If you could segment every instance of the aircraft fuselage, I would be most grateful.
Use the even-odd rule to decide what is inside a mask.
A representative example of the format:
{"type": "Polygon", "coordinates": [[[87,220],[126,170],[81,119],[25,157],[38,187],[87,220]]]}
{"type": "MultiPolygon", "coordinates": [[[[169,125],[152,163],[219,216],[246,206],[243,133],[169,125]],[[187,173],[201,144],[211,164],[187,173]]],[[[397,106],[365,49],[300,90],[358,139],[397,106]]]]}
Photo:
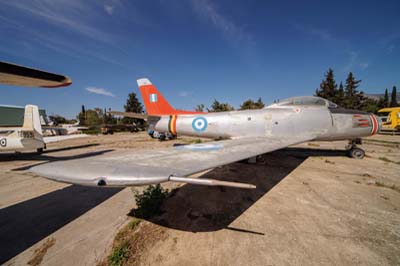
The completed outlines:
{"type": "Polygon", "coordinates": [[[181,115],[163,116],[160,118],[148,121],[152,129],[162,132],[169,132],[173,134],[219,139],[264,136],[281,137],[307,134],[316,136],[314,140],[341,140],[354,139],[375,134],[379,131],[381,125],[379,120],[374,115],[365,112],[343,109],[331,110],[325,107],[315,106],[277,106],[256,110],[249,110],[213,113],[209,113],[198,115],[181,115]]]}

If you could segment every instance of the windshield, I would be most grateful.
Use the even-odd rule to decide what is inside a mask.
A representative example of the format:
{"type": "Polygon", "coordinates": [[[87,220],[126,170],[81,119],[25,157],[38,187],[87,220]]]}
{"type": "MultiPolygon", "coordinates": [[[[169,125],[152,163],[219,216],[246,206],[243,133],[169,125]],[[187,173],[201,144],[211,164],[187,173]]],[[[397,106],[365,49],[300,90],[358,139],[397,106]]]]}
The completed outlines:
{"type": "Polygon", "coordinates": [[[278,106],[289,106],[293,105],[308,106],[326,106],[329,108],[337,108],[338,106],[334,103],[327,100],[319,97],[309,96],[305,96],[301,97],[294,97],[281,100],[275,103],[278,106]]]}

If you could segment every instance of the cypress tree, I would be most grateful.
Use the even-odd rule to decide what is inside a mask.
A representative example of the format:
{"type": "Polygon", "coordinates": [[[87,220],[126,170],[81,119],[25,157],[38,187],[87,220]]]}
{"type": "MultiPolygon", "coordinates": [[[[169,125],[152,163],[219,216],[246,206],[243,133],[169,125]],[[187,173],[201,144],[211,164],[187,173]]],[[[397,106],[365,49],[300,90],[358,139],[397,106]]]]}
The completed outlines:
{"type": "Polygon", "coordinates": [[[77,117],[79,121],[79,125],[86,125],[86,112],[84,104],[83,106],[82,104],[81,111],[78,115],[77,117]]]}
{"type": "Polygon", "coordinates": [[[390,106],[388,93],[388,89],[386,87],[385,92],[382,105],[383,105],[384,109],[386,107],[389,107],[390,106]]]}
{"type": "Polygon", "coordinates": [[[393,86],[391,96],[390,107],[395,107],[399,106],[398,102],[397,101],[397,90],[396,86],[393,86]]]}

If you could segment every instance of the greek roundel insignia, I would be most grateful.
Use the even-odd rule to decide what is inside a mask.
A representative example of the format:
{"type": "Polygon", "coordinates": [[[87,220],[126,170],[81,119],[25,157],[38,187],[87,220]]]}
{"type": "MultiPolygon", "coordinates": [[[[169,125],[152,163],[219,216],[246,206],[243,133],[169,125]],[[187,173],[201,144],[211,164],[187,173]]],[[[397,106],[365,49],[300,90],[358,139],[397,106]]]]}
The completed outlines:
{"type": "Polygon", "coordinates": [[[157,102],[158,99],[157,94],[150,94],[150,102],[154,102],[153,103],[157,102]]]}
{"type": "Polygon", "coordinates": [[[0,146],[2,147],[6,147],[7,145],[7,139],[4,138],[0,140],[0,146]]]}
{"type": "Polygon", "coordinates": [[[202,117],[196,117],[192,122],[192,128],[197,132],[202,132],[206,130],[208,124],[206,118],[202,117]]]}

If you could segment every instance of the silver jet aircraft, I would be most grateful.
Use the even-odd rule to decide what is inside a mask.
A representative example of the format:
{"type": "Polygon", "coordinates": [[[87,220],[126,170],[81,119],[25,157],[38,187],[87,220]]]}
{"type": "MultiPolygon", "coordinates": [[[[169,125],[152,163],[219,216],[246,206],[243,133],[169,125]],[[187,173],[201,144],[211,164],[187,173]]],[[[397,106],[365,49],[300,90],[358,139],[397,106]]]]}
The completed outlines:
{"type": "Polygon", "coordinates": [[[129,151],[116,151],[97,156],[80,159],[53,162],[33,167],[30,171],[56,181],[91,186],[104,186],[121,187],[153,184],[171,181],[205,185],[214,185],[247,188],[255,188],[250,184],[223,181],[211,179],[202,179],[190,178],[194,174],[199,173],[216,167],[270,152],[307,141],[323,141],[350,140],[351,146],[349,153],[353,158],[360,158],[364,157],[364,151],[355,145],[360,138],[376,134],[381,129],[381,122],[375,115],[364,112],[344,109],[329,101],[318,97],[296,97],[283,100],[259,110],[249,110],[213,113],[197,113],[177,110],[171,107],[148,79],[140,79],[138,82],[148,114],[120,113],[128,116],[147,120],[151,128],[160,132],[169,132],[173,134],[203,137],[222,140],[198,144],[186,145],[157,150],[129,151]]]}

